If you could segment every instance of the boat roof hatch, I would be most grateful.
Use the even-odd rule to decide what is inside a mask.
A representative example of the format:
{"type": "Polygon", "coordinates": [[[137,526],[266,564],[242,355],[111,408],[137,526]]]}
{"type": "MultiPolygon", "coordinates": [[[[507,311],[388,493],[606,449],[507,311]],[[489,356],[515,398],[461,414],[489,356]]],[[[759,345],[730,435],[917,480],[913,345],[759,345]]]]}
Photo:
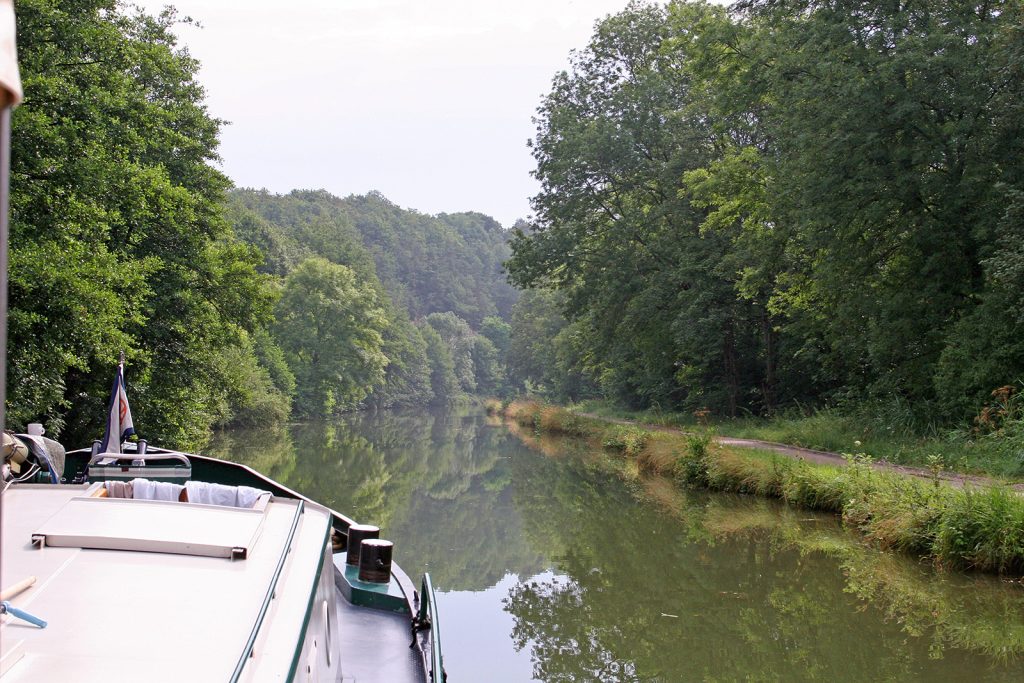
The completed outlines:
{"type": "Polygon", "coordinates": [[[185,555],[245,559],[258,539],[263,526],[266,510],[148,500],[98,498],[81,496],[72,498],[32,533],[31,540],[38,548],[42,546],[159,552],[185,555]]]}

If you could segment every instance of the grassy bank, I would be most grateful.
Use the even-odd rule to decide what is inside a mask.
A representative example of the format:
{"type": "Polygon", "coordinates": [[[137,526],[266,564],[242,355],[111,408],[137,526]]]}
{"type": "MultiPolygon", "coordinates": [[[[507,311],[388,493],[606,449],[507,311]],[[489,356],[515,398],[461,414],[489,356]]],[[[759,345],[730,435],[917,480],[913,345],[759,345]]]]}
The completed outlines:
{"type": "MultiPolygon", "coordinates": [[[[854,411],[822,409],[802,414],[795,413],[771,418],[707,419],[708,423],[719,435],[779,442],[790,445],[840,453],[863,452],[875,459],[898,464],[922,467],[941,467],[944,471],[992,476],[1024,481],[1024,437],[1007,428],[980,434],[967,429],[943,431],[934,426],[912,428],[913,419],[906,407],[897,403],[864,407],[854,411]]],[[[591,401],[578,405],[578,410],[604,416],[685,429],[699,427],[697,418],[691,414],[664,412],[659,410],[631,411],[603,402],[591,401]]]]}
{"type": "Polygon", "coordinates": [[[779,498],[795,506],[840,514],[847,525],[852,526],[883,547],[920,554],[943,566],[1024,575],[1024,498],[1008,488],[958,489],[942,484],[874,470],[865,455],[851,456],[849,467],[818,466],[769,452],[731,449],[713,443],[707,431],[689,435],[611,424],[603,420],[583,417],[558,407],[523,400],[505,406],[505,416],[524,426],[543,432],[574,436],[633,459],[641,470],[671,475],[683,485],[779,498]]]}

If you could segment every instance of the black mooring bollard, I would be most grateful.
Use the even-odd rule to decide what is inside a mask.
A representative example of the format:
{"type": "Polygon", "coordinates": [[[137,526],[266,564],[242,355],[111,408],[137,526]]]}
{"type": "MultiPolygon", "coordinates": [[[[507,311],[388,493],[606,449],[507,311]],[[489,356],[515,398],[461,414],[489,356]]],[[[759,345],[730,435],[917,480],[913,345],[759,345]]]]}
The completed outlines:
{"type": "Polygon", "coordinates": [[[375,539],[379,537],[380,530],[378,526],[361,524],[354,524],[349,527],[348,534],[346,564],[354,566],[359,566],[360,545],[363,540],[368,539],[375,539]]]}
{"type": "Polygon", "coordinates": [[[359,560],[359,580],[364,582],[381,583],[389,583],[391,576],[391,572],[393,545],[390,541],[378,539],[367,539],[362,542],[359,560]]]}

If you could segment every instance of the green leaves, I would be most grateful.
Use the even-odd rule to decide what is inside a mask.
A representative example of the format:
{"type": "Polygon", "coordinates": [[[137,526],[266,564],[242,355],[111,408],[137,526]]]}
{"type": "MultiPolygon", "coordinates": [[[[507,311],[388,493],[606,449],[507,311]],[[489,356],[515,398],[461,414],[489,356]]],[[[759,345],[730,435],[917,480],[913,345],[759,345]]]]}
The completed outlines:
{"type": "Polygon", "coordinates": [[[237,393],[222,365],[222,354],[245,358],[243,330],[255,330],[266,323],[274,297],[254,271],[260,256],[234,241],[219,207],[228,180],[212,167],[221,122],[208,116],[196,78],[197,62],[175,47],[173,10],[154,18],[125,11],[118,3],[101,0],[28,0],[18,5],[19,57],[27,97],[13,115],[11,211],[10,376],[8,399],[12,426],[40,418],[71,444],[99,436],[111,374],[122,349],[128,356],[127,378],[141,435],[185,448],[202,442],[210,424],[230,413],[228,396],[237,393]]]}
{"type": "Polygon", "coordinates": [[[367,396],[373,386],[382,382],[388,359],[382,352],[386,316],[373,289],[359,284],[352,269],[320,258],[311,258],[300,264],[287,278],[277,309],[276,336],[296,377],[298,390],[296,409],[306,416],[325,416],[335,411],[354,407],[367,396]]]}
{"type": "Polygon", "coordinates": [[[1024,56],[1019,2],[976,6],[945,0],[899,5],[852,0],[840,2],[753,0],[734,5],[732,14],[699,3],[673,2],[664,8],[634,5],[599,24],[589,46],[573,56],[571,70],[557,75],[539,109],[533,150],[542,187],[534,202],[537,224],[515,233],[509,271],[520,286],[559,289],[567,295],[563,312],[586,332],[582,335],[586,372],[607,393],[629,403],[768,412],[785,402],[892,394],[913,401],[931,420],[938,402],[954,417],[988,391],[1024,375],[1019,345],[1017,269],[1016,217],[1000,221],[1024,184],[1020,129],[1024,56]]]}

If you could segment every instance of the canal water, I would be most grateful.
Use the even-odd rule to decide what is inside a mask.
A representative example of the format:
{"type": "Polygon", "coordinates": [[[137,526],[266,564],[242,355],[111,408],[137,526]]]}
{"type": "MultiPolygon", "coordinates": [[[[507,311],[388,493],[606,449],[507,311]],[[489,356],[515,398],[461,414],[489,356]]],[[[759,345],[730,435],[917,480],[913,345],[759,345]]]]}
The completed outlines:
{"type": "Polygon", "coordinates": [[[843,528],[834,517],[809,513],[755,498],[684,491],[666,479],[643,477],[631,464],[576,442],[545,438],[507,426],[477,411],[358,413],[333,422],[218,434],[207,453],[245,463],[273,478],[362,522],[380,525],[383,537],[395,542],[395,558],[414,580],[428,570],[438,590],[446,668],[452,683],[488,681],[973,681],[1024,680],[1024,588],[1019,582],[938,571],[911,558],[877,551],[843,528]]]}

